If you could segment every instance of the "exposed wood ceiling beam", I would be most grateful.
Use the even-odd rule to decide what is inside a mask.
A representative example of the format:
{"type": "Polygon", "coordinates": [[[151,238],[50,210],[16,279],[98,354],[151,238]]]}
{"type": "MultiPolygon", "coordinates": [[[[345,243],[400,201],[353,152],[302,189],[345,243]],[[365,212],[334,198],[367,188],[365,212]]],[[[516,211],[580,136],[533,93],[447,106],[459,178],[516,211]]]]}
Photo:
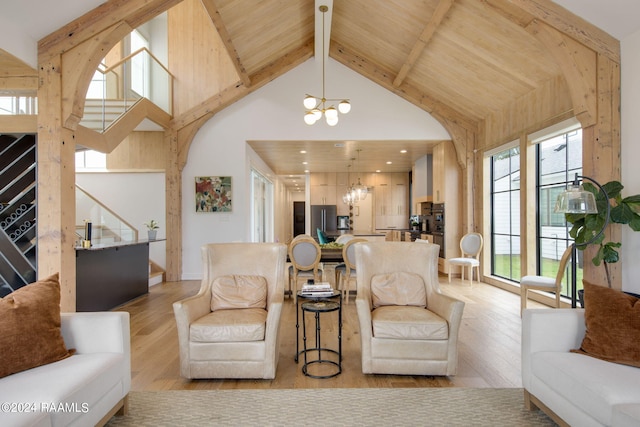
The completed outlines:
{"type": "Polygon", "coordinates": [[[178,130],[201,118],[206,116],[210,117],[230,105],[301,64],[313,55],[313,40],[310,40],[301,47],[292,52],[287,53],[249,77],[252,82],[252,86],[248,87],[244,85],[240,82],[221,91],[217,94],[196,106],[173,120],[173,127],[178,130]]]}
{"type": "Polygon", "coordinates": [[[484,0],[497,9],[502,9],[500,4],[504,1],[516,6],[530,14],[536,19],[540,20],[587,46],[591,49],[607,57],[618,64],[620,63],[620,42],[612,36],[599,28],[580,17],[571,13],[561,6],[549,0],[484,0]]]}
{"type": "Polygon", "coordinates": [[[123,21],[127,22],[132,28],[136,28],[156,16],[181,2],[183,0],[110,0],[40,40],[38,44],[38,51],[50,54],[62,53],[103,31],[116,23],[123,21]]]}
{"type": "Polygon", "coordinates": [[[314,38],[314,53],[315,59],[319,61],[322,60],[326,61],[328,59],[331,36],[331,31],[333,8],[333,0],[315,0],[315,10],[314,17],[315,21],[314,30],[315,35],[314,38]],[[327,6],[328,10],[324,13],[319,10],[322,5],[327,6]],[[323,21],[324,23],[324,29],[323,26],[323,21]]]}
{"type": "Polygon", "coordinates": [[[426,47],[444,18],[452,6],[455,0],[440,0],[431,18],[425,27],[422,33],[412,48],[405,62],[401,67],[401,68],[393,82],[393,86],[398,87],[400,86],[415,63],[426,47]]]}
{"type": "Polygon", "coordinates": [[[251,87],[251,81],[247,72],[233,43],[230,35],[215,4],[215,0],[201,0],[202,3],[211,19],[212,23],[216,28],[237,72],[240,79],[246,87],[251,87]]]}
{"type": "Polygon", "coordinates": [[[437,118],[445,119],[450,122],[456,123],[472,132],[476,132],[478,128],[477,122],[468,118],[467,116],[446,104],[433,98],[427,94],[404,82],[399,88],[394,86],[392,77],[393,73],[376,64],[374,64],[362,55],[358,54],[339,44],[334,41],[331,48],[331,57],[354,71],[376,83],[422,109],[428,112],[437,118]]]}

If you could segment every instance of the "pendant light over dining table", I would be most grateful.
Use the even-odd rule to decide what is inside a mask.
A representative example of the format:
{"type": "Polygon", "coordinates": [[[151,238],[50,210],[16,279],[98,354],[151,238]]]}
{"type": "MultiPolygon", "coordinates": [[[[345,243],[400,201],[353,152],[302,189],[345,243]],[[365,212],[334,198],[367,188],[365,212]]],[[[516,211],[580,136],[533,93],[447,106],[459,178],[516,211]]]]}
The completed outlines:
{"type": "Polygon", "coordinates": [[[303,102],[306,112],[304,116],[304,120],[306,124],[311,125],[315,124],[324,115],[326,122],[329,126],[334,126],[339,122],[338,113],[346,114],[352,109],[348,99],[329,99],[325,98],[326,58],[327,54],[325,46],[325,16],[329,8],[325,5],[320,5],[319,10],[322,14],[322,97],[306,94],[303,102]],[[337,109],[332,103],[338,102],[337,109]]]}
{"type": "MultiPolygon", "coordinates": [[[[343,203],[350,205],[366,199],[368,192],[368,187],[362,184],[358,175],[358,184],[356,185],[352,184],[351,186],[343,196],[343,203]]],[[[358,162],[360,159],[360,153],[361,149],[357,149],[358,157],[358,162]]],[[[350,160],[355,160],[355,157],[350,160]]]]}

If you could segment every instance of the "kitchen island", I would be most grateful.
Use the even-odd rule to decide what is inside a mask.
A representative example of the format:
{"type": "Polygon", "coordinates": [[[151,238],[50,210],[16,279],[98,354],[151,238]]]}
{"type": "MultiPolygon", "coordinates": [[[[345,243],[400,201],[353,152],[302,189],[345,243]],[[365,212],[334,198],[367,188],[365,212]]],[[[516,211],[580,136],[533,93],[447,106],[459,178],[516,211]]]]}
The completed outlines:
{"type": "Polygon", "coordinates": [[[368,230],[338,230],[336,231],[328,232],[327,234],[329,237],[336,238],[344,234],[350,234],[356,237],[364,239],[368,241],[385,241],[385,234],[374,231],[368,230]]]}
{"type": "Polygon", "coordinates": [[[120,242],[94,245],[89,248],[76,247],[76,311],[104,311],[112,309],[131,300],[148,293],[149,273],[149,240],[138,240],[131,242],[120,242]]]}

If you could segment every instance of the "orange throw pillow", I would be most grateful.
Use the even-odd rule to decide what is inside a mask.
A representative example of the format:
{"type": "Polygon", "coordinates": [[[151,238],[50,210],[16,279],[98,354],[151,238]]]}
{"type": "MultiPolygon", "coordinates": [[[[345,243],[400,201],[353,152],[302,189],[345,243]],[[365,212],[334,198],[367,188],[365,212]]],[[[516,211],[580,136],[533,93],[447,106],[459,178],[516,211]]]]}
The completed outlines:
{"type": "Polygon", "coordinates": [[[47,278],[25,286],[0,299],[0,317],[2,324],[0,335],[0,378],[35,367],[61,360],[73,354],[73,350],[67,351],[61,332],[60,301],[60,289],[58,273],[47,278]]]}
{"type": "Polygon", "coordinates": [[[610,288],[592,284],[583,279],[584,289],[586,333],[579,350],[571,350],[611,362],[633,366],[640,367],[640,303],[638,298],[610,288]]]}

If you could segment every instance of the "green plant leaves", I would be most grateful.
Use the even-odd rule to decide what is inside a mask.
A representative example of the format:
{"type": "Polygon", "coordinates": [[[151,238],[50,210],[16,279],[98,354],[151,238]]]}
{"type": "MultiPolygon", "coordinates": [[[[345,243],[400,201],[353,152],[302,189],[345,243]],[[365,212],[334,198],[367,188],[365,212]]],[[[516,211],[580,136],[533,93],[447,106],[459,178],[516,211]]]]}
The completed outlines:
{"type": "Polygon", "coordinates": [[[619,262],[619,254],[616,249],[621,247],[621,242],[604,242],[604,233],[593,242],[589,242],[605,227],[608,204],[610,208],[609,222],[621,224],[628,224],[633,231],[640,231],[640,194],[622,198],[621,192],[624,187],[619,181],[611,181],[602,186],[610,199],[605,198],[604,193],[596,186],[588,182],[583,182],[583,188],[595,195],[598,210],[598,214],[566,214],[565,219],[573,225],[569,233],[574,239],[579,250],[584,250],[587,242],[601,246],[592,260],[594,265],[598,266],[603,262],[607,264],[619,262]]]}

